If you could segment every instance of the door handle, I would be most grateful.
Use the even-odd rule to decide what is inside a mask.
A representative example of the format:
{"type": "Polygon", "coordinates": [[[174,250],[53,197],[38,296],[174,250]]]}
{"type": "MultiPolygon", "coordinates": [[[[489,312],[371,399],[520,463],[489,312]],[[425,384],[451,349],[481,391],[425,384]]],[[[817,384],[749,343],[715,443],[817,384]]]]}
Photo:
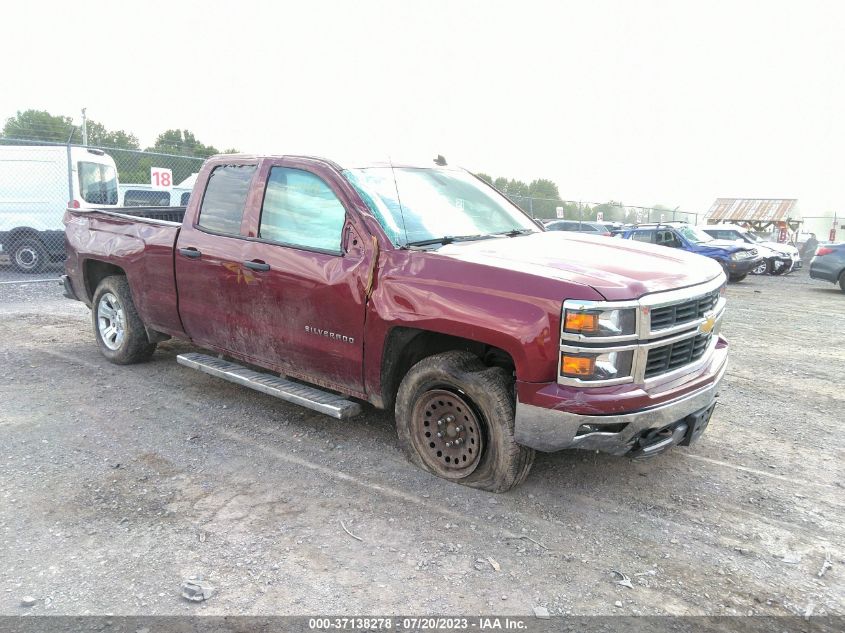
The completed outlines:
{"type": "Polygon", "coordinates": [[[270,270],[270,265],[260,260],[243,261],[243,265],[248,268],[257,271],[265,271],[270,270]]]}
{"type": "Polygon", "coordinates": [[[181,255],[185,257],[192,258],[197,258],[201,257],[202,253],[197,249],[193,247],[188,247],[186,248],[179,248],[178,250],[181,255]]]}

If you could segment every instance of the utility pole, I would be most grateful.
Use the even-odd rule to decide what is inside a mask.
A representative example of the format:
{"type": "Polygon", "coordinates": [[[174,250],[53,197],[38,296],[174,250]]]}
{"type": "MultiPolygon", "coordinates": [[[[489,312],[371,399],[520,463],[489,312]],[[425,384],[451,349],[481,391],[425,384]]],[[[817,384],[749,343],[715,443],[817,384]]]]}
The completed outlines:
{"type": "Polygon", "coordinates": [[[81,112],[82,114],[82,131],[83,145],[88,146],[87,127],[86,108],[82,108],[81,112]]]}

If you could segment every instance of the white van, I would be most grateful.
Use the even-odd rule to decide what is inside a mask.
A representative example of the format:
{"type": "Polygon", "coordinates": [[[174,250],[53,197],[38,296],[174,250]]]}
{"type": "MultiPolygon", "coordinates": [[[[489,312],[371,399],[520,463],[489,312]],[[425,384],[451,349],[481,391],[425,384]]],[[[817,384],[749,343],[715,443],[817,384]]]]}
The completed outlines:
{"type": "Polygon", "coordinates": [[[2,145],[0,149],[0,256],[7,255],[15,268],[20,272],[33,273],[41,270],[50,262],[64,258],[64,233],[63,218],[66,208],[115,207],[118,202],[118,178],[114,159],[100,150],[71,146],[24,146],[2,145]]]}
{"type": "Polygon", "coordinates": [[[161,188],[150,184],[119,184],[119,202],[121,206],[187,206],[192,189],[179,186],[168,189],[161,188]]]}

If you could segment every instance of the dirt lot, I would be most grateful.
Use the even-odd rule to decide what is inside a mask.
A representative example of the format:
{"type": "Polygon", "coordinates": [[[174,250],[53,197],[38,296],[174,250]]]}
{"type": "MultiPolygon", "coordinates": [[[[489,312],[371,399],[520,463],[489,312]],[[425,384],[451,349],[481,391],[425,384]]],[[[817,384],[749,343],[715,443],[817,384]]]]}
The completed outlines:
{"type": "Polygon", "coordinates": [[[174,341],[161,345],[152,362],[127,368],[110,365],[96,351],[85,306],[63,299],[56,284],[0,285],[0,552],[0,613],[125,614],[497,613],[530,615],[538,605],[555,614],[845,614],[845,496],[843,492],[843,390],[845,297],[833,286],[810,281],[803,271],[787,278],[752,278],[730,287],[725,332],[733,344],[727,382],[713,421],[699,444],[644,462],[574,451],[540,455],[526,484],[502,496],[451,485],[412,468],[398,450],[390,416],[370,410],[357,420],[339,422],[176,365],[175,355],[191,347],[174,341]],[[180,597],[180,582],[193,574],[205,578],[218,592],[204,603],[189,603],[180,597]],[[631,578],[631,589],[616,583],[615,569],[631,578]],[[27,594],[38,599],[34,607],[20,606],[27,594]]]}

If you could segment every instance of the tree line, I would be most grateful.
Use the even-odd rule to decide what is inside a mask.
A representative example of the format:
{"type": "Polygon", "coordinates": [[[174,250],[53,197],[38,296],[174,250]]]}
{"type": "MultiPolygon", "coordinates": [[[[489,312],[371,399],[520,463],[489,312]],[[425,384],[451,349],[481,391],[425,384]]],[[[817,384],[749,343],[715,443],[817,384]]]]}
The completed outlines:
{"type": "MultiPolygon", "coordinates": [[[[115,160],[120,181],[128,183],[149,183],[151,166],[169,168],[173,171],[173,179],[176,184],[198,171],[201,161],[210,156],[221,153],[216,147],[202,143],[189,129],[167,129],[158,135],[153,145],[143,149],[136,134],[123,130],[112,130],[96,120],[88,120],[86,126],[88,146],[105,148],[115,160]],[[171,156],[153,156],[142,152],[166,154],[171,156]]],[[[46,111],[31,109],[17,112],[15,116],[7,119],[0,134],[6,142],[34,142],[82,144],[82,129],[75,125],[71,116],[54,115],[46,111]]],[[[238,149],[228,148],[222,153],[236,153],[238,149]]]]}
{"type": "Polygon", "coordinates": [[[624,206],[621,202],[611,201],[603,203],[580,203],[562,200],[557,186],[553,181],[543,178],[533,180],[529,183],[516,179],[510,179],[502,176],[494,178],[483,172],[474,174],[493,186],[533,217],[539,219],[551,219],[557,217],[557,208],[563,208],[563,218],[572,220],[595,221],[601,212],[603,221],[630,223],[657,221],[663,217],[667,220],[676,218],[680,220],[685,219],[686,213],[674,211],[659,204],[651,208],[636,208],[624,206]]]}

